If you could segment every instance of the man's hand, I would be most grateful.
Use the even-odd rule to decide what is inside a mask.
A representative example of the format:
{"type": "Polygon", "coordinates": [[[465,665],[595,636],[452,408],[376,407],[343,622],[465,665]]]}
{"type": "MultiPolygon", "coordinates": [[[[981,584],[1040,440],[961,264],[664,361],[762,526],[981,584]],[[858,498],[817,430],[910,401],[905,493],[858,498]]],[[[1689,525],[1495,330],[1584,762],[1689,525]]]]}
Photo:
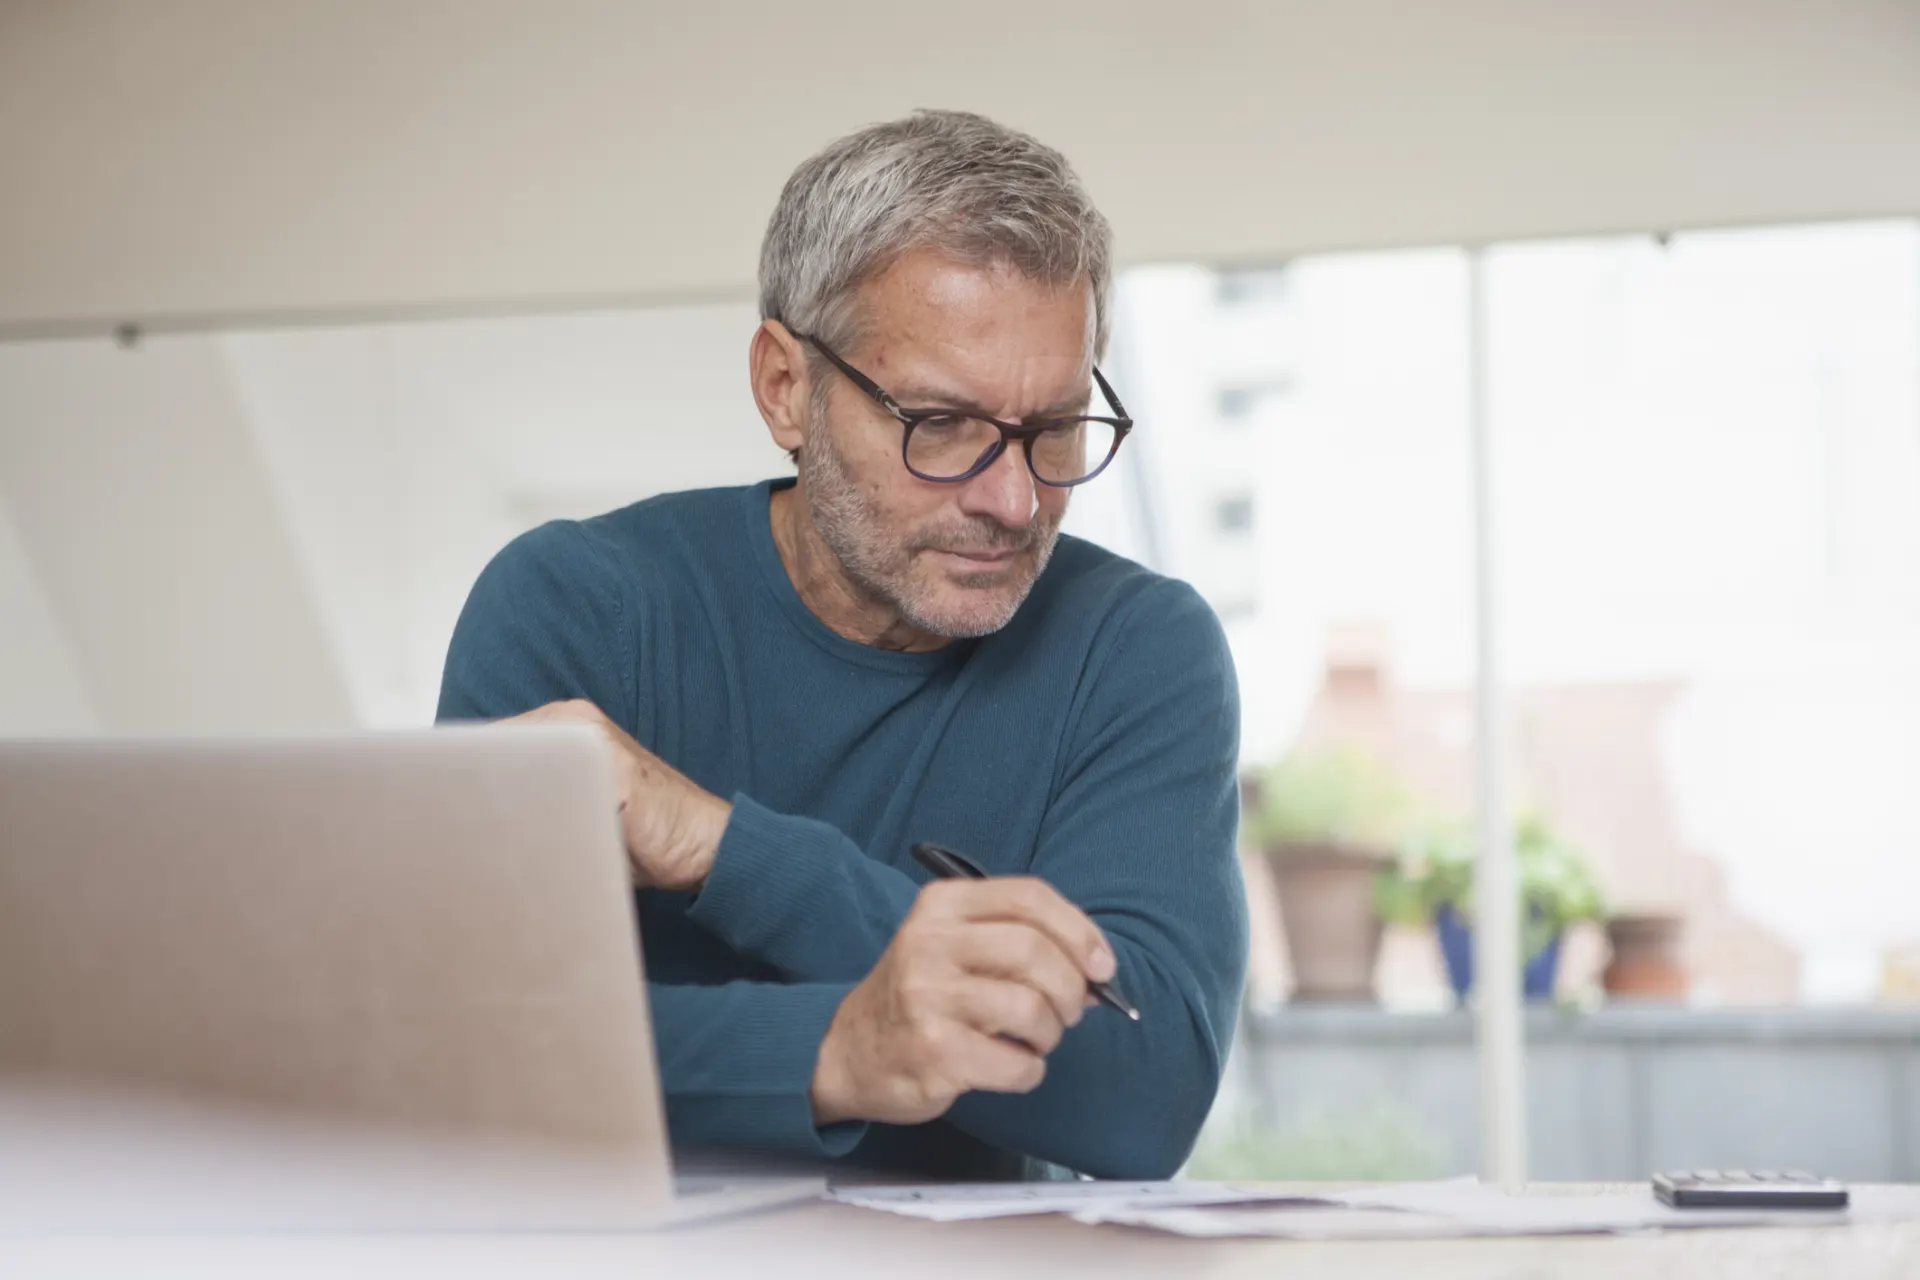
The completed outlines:
{"type": "Polygon", "coordinates": [[[810,1095],[817,1124],[859,1118],[907,1125],[937,1118],[968,1090],[1027,1093],[1040,1084],[1047,1055],[1093,1002],[1086,983],[1112,978],[1116,961],[1098,926],[1044,882],[1029,877],[936,881],[925,886],[873,971],[843,1000],[821,1045],[810,1095]]]}
{"type": "Polygon", "coordinates": [[[594,728],[607,743],[615,770],[623,832],[636,884],[669,889],[695,889],[706,879],[733,805],[698,786],[637,742],[588,700],[554,702],[500,722],[506,724],[579,723],[594,728]]]}

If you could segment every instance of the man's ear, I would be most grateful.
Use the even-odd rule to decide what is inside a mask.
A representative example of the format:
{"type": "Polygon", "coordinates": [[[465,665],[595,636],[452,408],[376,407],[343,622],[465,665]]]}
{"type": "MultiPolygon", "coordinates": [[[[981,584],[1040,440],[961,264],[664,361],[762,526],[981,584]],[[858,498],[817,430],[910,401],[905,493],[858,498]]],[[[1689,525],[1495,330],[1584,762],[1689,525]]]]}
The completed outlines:
{"type": "Polygon", "coordinates": [[[802,447],[810,420],[811,377],[804,350],[798,339],[778,320],[764,319],[751,338],[749,353],[750,381],[754,399],[776,445],[789,452],[802,447]]]}

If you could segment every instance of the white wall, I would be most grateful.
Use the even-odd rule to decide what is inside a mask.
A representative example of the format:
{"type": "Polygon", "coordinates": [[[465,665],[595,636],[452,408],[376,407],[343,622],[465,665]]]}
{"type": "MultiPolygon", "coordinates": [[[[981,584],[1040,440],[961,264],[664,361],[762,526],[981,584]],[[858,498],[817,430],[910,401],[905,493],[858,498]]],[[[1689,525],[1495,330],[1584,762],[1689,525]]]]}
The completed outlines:
{"type": "Polygon", "coordinates": [[[1447,0],[1186,0],[979,0],[962,8],[848,0],[789,6],[577,0],[483,6],[438,0],[346,0],[300,5],[249,0],[104,0],[0,6],[0,331],[138,320],[748,293],[763,220],[792,165],[836,133],[922,105],[971,106],[1032,130],[1069,153],[1114,221],[1127,261],[1256,259],[1315,249],[1920,212],[1920,7],[1907,0],[1447,0]]]}
{"type": "Polygon", "coordinates": [[[594,515],[661,492],[756,480],[791,470],[758,418],[746,382],[746,344],[757,322],[752,308],[736,304],[662,310],[457,320],[244,334],[219,339],[220,353],[266,463],[272,490],[309,577],[360,722],[379,726],[426,722],[432,717],[447,641],[468,590],[488,558],[516,533],[551,518],[594,515]]]}
{"type": "Polygon", "coordinates": [[[737,305],[157,337],[126,351],[102,339],[0,344],[0,734],[320,728],[350,723],[386,727],[431,720],[447,642],[468,590],[487,559],[518,532],[552,517],[590,515],[664,491],[753,480],[791,470],[759,419],[746,384],[746,343],[756,324],[752,307],[737,305]]]}
{"type": "Polygon", "coordinates": [[[5,681],[66,683],[77,675],[85,696],[24,708],[37,724],[0,723],[0,730],[90,728],[120,732],[322,729],[350,722],[348,704],[298,558],[288,540],[250,435],[208,338],[169,338],[126,351],[96,340],[0,345],[0,494],[25,572],[0,570],[10,638],[15,604],[21,605],[26,666],[8,672],[5,681]]]}
{"type": "Polygon", "coordinates": [[[39,582],[33,565],[0,501],[0,621],[0,732],[25,736],[88,734],[96,731],[99,725],[68,643],[39,582]]]}

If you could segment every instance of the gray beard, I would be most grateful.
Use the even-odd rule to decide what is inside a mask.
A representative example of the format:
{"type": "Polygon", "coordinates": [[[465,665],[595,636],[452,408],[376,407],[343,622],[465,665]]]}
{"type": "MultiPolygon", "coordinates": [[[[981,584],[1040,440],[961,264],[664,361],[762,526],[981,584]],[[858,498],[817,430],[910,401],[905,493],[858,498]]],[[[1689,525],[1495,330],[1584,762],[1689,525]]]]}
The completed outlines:
{"type": "MultiPolygon", "coordinates": [[[[800,460],[800,473],[810,517],[820,536],[854,586],[870,600],[887,606],[917,630],[951,639],[970,639],[994,633],[1007,626],[1047,564],[1057,542],[1058,523],[1012,530],[991,520],[978,520],[967,529],[916,538],[916,542],[904,546],[886,531],[881,514],[862,492],[832,444],[825,422],[816,417],[800,460]],[[1031,573],[994,612],[942,617],[916,588],[911,563],[916,550],[951,548],[1037,550],[1031,573]]],[[[963,587],[989,587],[998,575],[986,572],[970,582],[968,574],[954,579],[963,587]]]]}

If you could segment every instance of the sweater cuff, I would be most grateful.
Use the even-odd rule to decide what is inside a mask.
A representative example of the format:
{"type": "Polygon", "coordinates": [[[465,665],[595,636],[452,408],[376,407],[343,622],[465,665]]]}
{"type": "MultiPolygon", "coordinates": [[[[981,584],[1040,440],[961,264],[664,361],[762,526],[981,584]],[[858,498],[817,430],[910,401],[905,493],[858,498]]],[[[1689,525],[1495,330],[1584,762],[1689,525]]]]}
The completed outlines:
{"type": "MultiPolygon", "coordinates": [[[[869,1125],[863,1120],[820,1125],[814,1122],[810,1093],[820,1046],[848,987],[837,983],[747,988],[750,1007],[736,1010],[743,1035],[730,1038],[726,1051],[670,1083],[668,1117],[674,1146],[743,1148],[836,1158],[849,1154],[865,1136],[869,1125]]],[[[670,1002],[672,988],[660,995],[670,1002]]]]}
{"type": "Polygon", "coordinates": [[[732,796],[733,809],[705,881],[687,911],[688,918],[738,952],[764,958],[797,925],[815,918],[810,900],[818,893],[820,869],[832,864],[844,835],[825,823],[773,812],[742,794],[732,796]]]}

